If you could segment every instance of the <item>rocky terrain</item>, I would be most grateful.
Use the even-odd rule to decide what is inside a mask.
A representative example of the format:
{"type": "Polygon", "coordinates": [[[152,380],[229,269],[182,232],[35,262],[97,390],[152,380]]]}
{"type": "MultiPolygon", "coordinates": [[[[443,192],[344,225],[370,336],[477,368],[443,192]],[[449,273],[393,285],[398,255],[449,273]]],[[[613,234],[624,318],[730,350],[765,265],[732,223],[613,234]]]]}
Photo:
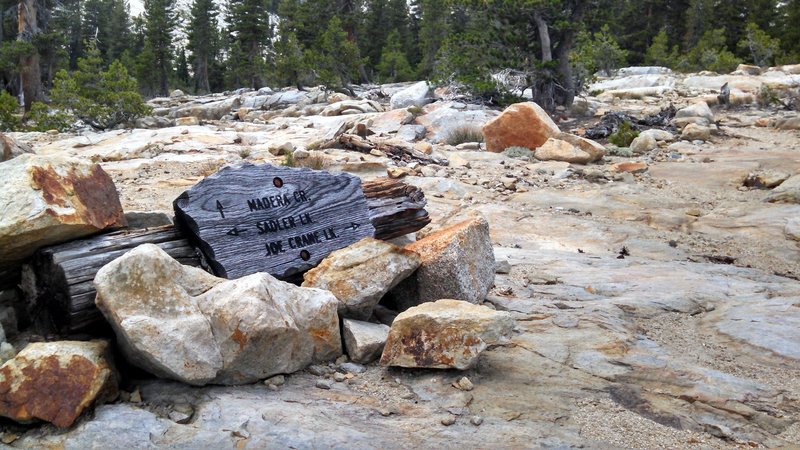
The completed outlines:
{"type": "MultiPolygon", "coordinates": [[[[99,164],[110,177],[129,223],[157,224],[173,216],[172,203],[179,194],[225,165],[243,162],[284,164],[289,153],[295,163],[370,179],[387,175],[423,189],[432,223],[414,235],[396,240],[403,252],[368,243],[325,261],[305,285],[332,291],[315,291],[313,312],[274,312],[282,317],[332,317],[335,337],[306,350],[313,357],[299,365],[288,356],[266,369],[230,358],[224,345],[210,355],[200,336],[189,345],[180,322],[152,343],[125,326],[126,301],[142,293],[119,284],[118,273],[132,274],[141,261],[160,269],[141,275],[151,285],[196,299],[201,312],[186,312],[180,319],[206,321],[217,331],[232,326],[219,298],[244,297],[275,282],[253,275],[229,282],[181,265],[154,248],[144,247],[104,268],[95,280],[101,312],[111,318],[125,359],[118,356],[119,395],[104,395],[115,375],[102,361],[93,360],[91,398],[103,399],[72,423],[55,412],[50,424],[2,421],[2,442],[16,448],[465,448],[576,447],[605,448],[726,448],[783,447],[800,443],[800,163],[799,65],[762,71],[742,66],[735,74],[675,74],[660,68],[628,68],[612,79],[597,80],[570,110],[559,111],[552,122],[532,103],[516,105],[503,112],[464,102],[452,89],[429,90],[425,85],[388,85],[359,89],[357,99],[321,90],[245,91],[194,98],[179,92],[152,101],[154,116],[138,120],[136,129],[71,134],[10,133],[5,158],[29,152],[46,157],[74,157],[99,164]],[[344,347],[361,349],[344,357],[332,306],[341,297],[324,271],[361,264],[360,273],[384,287],[361,297],[371,311],[382,296],[410,298],[402,277],[423,287],[416,302],[443,299],[438,275],[467,260],[481,273],[448,284],[444,293],[485,307],[427,303],[396,317],[371,316],[391,326],[344,320],[344,347]],[[464,308],[464,331],[474,326],[480,342],[463,350],[469,359],[422,364],[398,344],[418,319],[437,324],[448,308],[464,308]],[[583,140],[610,113],[624,113],[640,120],[675,106],[676,115],[655,127],[645,126],[630,147],[618,148],[603,138],[583,140]],[[466,127],[483,132],[484,142],[447,143],[466,127]],[[210,360],[204,367],[174,367],[171,360],[210,360]],[[766,87],[795,112],[779,103],[760,105],[766,87]],[[347,145],[342,136],[359,136],[372,150],[347,145]],[[720,105],[719,90],[728,83],[731,105],[720,105]],[[386,271],[404,276],[382,276],[370,261],[386,271]],[[366,251],[375,251],[375,260],[356,257],[366,251]]],[[[13,291],[3,291],[4,360],[34,361],[44,338],[27,329],[18,330],[11,305],[21,301],[13,291]]],[[[431,325],[431,346],[445,342],[439,325],[431,325]]],[[[109,351],[104,341],[94,341],[90,360],[109,351]]],[[[364,318],[363,304],[339,306],[364,318]]],[[[95,228],[113,226],[118,217],[113,213],[95,228]]],[[[0,371],[4,381],[16,370],[7,363],[0,371]]],[[[287,299],[306,294],[284,287],[287,299]]],[[[299,330],[319,329],[323,325],[301,324],[299,330]]],[[[176,295],[174,308],[190,308],[176,295]]]]}

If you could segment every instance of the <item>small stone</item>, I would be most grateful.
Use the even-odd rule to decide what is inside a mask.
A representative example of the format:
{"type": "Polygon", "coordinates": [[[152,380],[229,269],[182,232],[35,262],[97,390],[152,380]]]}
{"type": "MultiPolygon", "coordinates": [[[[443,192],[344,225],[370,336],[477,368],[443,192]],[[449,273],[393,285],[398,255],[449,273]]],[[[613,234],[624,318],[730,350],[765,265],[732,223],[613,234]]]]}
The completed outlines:
{"type": "Polygon", "coordinates": [[[516,189],[517,179],[512,177],[501,177],[500,180],[503,186],[507,189],[514,190],[516,189]]]}
{"type": "Polygon", "coordinates": [[[346,363],[350,360],[349,359],[347,355],[343,354],[344,355],[340,355],[335,361],[335,364],[338,365],[346,363]]]}
{"type": "Polygon", "coordinates": [[[440,421],[442,425],[447,426],[453,425],[456,421],[456,420],[455,416],[451,415],[446,415],[448,416],[443,417],[440,421]]]}
{"type": "Polygon", "coordinates": [[[316,381],[315,386],[316,387],[320,389],[327,390],[331,389],[333,383],[329,380],[321,379],[316,381]]]}
{"type": "Polygon", "coordinates": [[[340,365],[340,369],[345,371],[349,373],[354,373],[358,374],[363,373],[367,370],[365,366],[353,362],[349,362],[340,365]]]}
{"type": "Polygon", "coordinates": [[[141,403],[142,399],[140,391],[138,387],[134,390],[134,391],[130,393],[129,397],[129,401],[132,403],[141,403]]]}
{"type": "Polygon", "coordinates": [[[466,377],[461,377],[455,384],[457,388],[463,391],[470,391],[474,389],[474,386],[472,382],[466,377]]]}
{"type": "Polygon", "coordinates": [[[436,171],[435,169],[428,166],[423,166],[420,170],[421,175],[427,177],[432,177],[436,176],[436,171]]]}
{"type": "Polygon", "coordinates": [[[508,260],[499,260],[501,261],[496,261],[495,273],[500,274],[506,274],[510,273],[512,267],[508,260]]]}
{"type": "Polygon", "coordinates": [[[433,151],[433,147],[431,143],[423,141],[414,144],[413,148],[416,150],[421,152],[425,154],[431,154],[433,151]]]}
{"type": "Polygon", "coordinates": [[[372,149],[369,153],[374,156],[381,157],[387,156],[381,151],[376,149],[372,149]]]}
{"type": "Polygon", "coordinates": [[[655,138],[650,134],[642,134],[637,137],[631,142],[630,147],[631,151],[635,154],[642,154],[654,149],[657,147],[657,142],[655,138]]]}
{"type": "Polygon", "coordinates": [[[413,173],[413,170],[407,167],[391,167],[387,169],[387,174],[389,178],[396,179],[402,178],[413,173]]]}
{"type": "Polygon", "coordinates": [[[276,386],[280,386],[284,384],[285,382],[285,376],[283,375],[277,375],[272,377],[265,380],[265,384],[270,384],[276,386]]]}
{"type": "Polygon", "coordinates": [[[389,332],[389,327],[385,325],[354,320],[345,318],[343,321],[342,332],[346,350],[353,361],[361,363],[369,363],[380,357],[389,332]]]}
{"type": "Polygon", "coordinates": [[[681,137],[682,140],[693,141],[707,141],[710,139],[710,135],[711,131],[708,127],[691,123],[690,122],[683,130],[681,137]]]}
{"type": "Polygon", "coordinates": [[[176,411],[171,411],[168,415],[169,419],[176,423],[181,424],[186,424],[191,420],[192,415],[184,412],[176,411]]]}
{"type": "Polygon", "coordinates": [[[484,420],[482,416],[476,415],[477,416],[472,416],[470,420],[470,423],[475,426],[480,426],[483,422],[484,420]]]}
{"type": "Polygon", "coordinates": [[[614,172],[620,173],[624,172],[633,173],[641,173],[647,171],[648,167],[646,163],[642,162],[632,162],[625,162],[617,163],[611,166],[610,170],[614,172]]]}
{"type": "Polygon", "coordinates": [[[456,149],[462,151],[469,151],[480,150],[480,143],[478,142],[468,142],[456,145],[456,149]]]}
{"type": "Polygon", "coordinates": [[[295,150],[292,154],[294,159],[305,159],[309,157],[310,157],[310,152],[307,150],[300,148],[295,150]]]}
{"type": "Polygon", "coordinates": [[[343,382],[347,380],[347,378],[345,374],[339,372],[335,372],[333,375],[333,379],[337,382],[343,382]]]}
{"type": "Polygon", "coordinates": [[[278,156],[284,155],[295,152],[295,145],[291,142],[286,142],[278,146],[269,148],[269,152],[274,155],[278,156]]]}
{"type": "Polygon", "coordinates": [[[390,416],[392,413],[392,411],[390,409],[386,408],[381,408],[380,407],[379,412],[381,415],[381,416],[386,417],[390,416]]]}
{"type": "Polygon", "coordinates": [[[327,367],[320,365],[312,365],[307,368],[307,371],[313,375],[318,376],[323,376],[327,375],[330,371],[327,367]]]}

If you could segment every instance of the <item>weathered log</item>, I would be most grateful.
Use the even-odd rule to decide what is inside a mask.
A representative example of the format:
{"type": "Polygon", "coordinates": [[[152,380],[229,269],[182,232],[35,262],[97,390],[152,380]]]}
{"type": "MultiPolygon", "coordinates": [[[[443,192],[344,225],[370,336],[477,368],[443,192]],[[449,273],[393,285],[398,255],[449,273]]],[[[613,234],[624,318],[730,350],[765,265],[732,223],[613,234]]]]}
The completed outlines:
{"type": "MultiPolygon", "coordinates": [[[[166,226],[144,230],[113,232],[40,249],[23,269],[23,290],[31,318],[40,334],[47,336],[59,336],[102,332],[106,324],[95,305],[95,293],[93,279],[101,267],[138,245],[149,243],[158,245],[174,258],[183,264],[194,266],[204,266],[202,259],[177,228],[166,226]]],[[[366,197],[370,220],[376,231],[374,237],[385,240],[417,231],[431,222],[425,208],[426,201],[421,190],[397,180],[380,178],[363,183],[362,188],[366,197]]]]}
{"type": "Polygon", "coordinates": [[[445,166],[449,164],[447,159],[431,155],[426,154],[414,148],[410,143],[403,141],[388,139],[362,137],[356,134],[341,134],[334,139],[322,145],[322,148],[328,148],[339,147],[364,153],[368,153],[373,150],[376,149],[386,154],[394,160],[406,162],[417,162],[423,164],[436,164],[445,166]]]}
{"type": "Polygon", "coordinates": [[[38,332],[44,335],[58,334],[67,335],[91,330],[104,322],[95,305],[94,277],[101,267],[139,245],[146,243],[156,244],[181,263],[194,266],[200,266],[200,258],[186,239],[172,225],[153,229],[115,232],[39,249],[29,263],[23,266],[22,287],[32,320],[38,332]]]}
{"type": "Polygon", "coordinates": [[[387,178],[378,178],[362,183],[362,189],[366,198],[371,222],[376,230],[375,238],[386,240],[405,235],[420,230],[431,222],[427,212],[424,208],[426,204],[424,193],[418,188],[399,181],[387,178]]]}

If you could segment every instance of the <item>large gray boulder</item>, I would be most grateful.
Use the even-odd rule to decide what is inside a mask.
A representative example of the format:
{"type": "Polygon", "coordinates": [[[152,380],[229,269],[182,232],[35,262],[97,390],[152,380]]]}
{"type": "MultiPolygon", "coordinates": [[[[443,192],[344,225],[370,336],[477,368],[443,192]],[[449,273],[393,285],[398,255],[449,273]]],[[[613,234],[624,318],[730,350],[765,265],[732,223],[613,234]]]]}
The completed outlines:
{"type": "Polygon", "coordinates": [[[300,288],[279,281],[264,272],[233,280],[225,280],[206,273],[200,269],[181,265],[155,245],[145,243],[105,266],[96,274],[97,306],[112,325],[123,353],[130,362],[159,376],[197,385],[250,383],[279,373],[287,373],[299,370],[312,363],[329,360],[341,354],[336,299],[327,291],[300,288]]]}
{"type": "Polygon", "coordinates": [[[415,252],[404,249],[387,242],[370,238],[366,238],[350,246],[333,252],[317,266],[304,274],[304,281],[302,286],[330,290],[338,300],[340,316],[362,320],[368,319],[372,314],[373,309],[383,296],[387,292],[413,273],[420,266],[420,258],[415,252]]]}
{"type": "Polygon", "coordinates": [[[239,96],[218,101],[206,103],[195,103],[179,108],[170,114],[171,118],[195,117],[201,120],[219,120],[233,111],[239,108],[241,104],[239,96]]]}
{"type": "Polygon", "coordinates": [[[390,99],[390,105],[391,109],[407,108],[412,106],[416,106],[420,107],[432,101],[430,97],[430,87],[426,81],[421,81],[393,94],[390,99]]]}

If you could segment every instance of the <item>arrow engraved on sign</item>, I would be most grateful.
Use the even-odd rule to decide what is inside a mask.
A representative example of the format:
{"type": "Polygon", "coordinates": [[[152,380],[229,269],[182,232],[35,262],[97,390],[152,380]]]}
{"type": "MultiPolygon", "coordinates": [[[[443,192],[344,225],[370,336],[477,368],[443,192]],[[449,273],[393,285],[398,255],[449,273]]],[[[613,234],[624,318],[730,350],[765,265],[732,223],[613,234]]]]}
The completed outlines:
{"type": "Polygon", "coordinates": [[[219,200],[216,200],[216,207],[220,214],[222,219],[226,218],[225,217],[224,212],[223,210],[224,208],[223,206],[219,200]]]}
{"type": "Polygon", "coordinates": [[[236,236],[240,236],[240,234],[248,230],[246,229],[238,229],[238,226],[234,226],[234,228],[233,228],[226,233],[227,235],[236,236]]]}

